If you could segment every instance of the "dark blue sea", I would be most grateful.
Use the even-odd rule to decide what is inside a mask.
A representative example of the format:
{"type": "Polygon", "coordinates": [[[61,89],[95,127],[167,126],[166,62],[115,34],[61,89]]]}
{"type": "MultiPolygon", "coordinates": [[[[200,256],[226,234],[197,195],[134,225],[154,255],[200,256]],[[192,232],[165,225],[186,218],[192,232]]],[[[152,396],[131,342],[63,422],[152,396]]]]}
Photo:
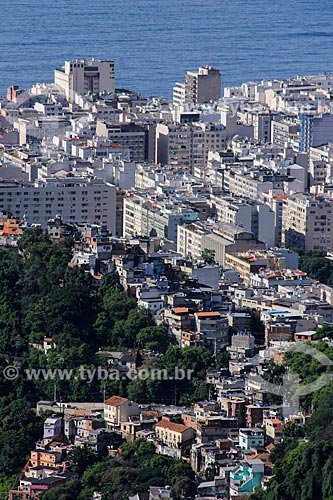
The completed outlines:
{"type": "Polygon", "coordinates": [[[186,70],[194,70],[201,64],[211,64],[220,68],[224,86],[238,84],[244,81],[293,76],[300,74],[333,71],[333,4],[331,0],[247,0],[29,0],[0,0],[0,93],[4,93],[7,86],[13,83],[26,87],[37,81],[52,81],[54,67],[61,66],[64,60],[79,57],[111,58],[116,60],[116,86],[141,91],[145,96],[156,95],[171,96],[173,83],[182,79],[186,70]]]}

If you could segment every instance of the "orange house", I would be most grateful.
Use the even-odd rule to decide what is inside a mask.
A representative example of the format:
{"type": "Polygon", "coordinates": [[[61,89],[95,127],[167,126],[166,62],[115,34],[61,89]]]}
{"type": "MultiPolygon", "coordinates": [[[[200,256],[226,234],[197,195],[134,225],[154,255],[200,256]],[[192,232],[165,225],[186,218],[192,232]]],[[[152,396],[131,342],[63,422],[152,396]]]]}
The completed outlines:
{"type": "Polygon", "coordinates": [[[30,462],[32,467],[43,466],[48,467],[52,467],[56,468],[62,465],[60,464],[61,458],[61,454],[56,452],[38,451],[31,451],[30,462]]]}

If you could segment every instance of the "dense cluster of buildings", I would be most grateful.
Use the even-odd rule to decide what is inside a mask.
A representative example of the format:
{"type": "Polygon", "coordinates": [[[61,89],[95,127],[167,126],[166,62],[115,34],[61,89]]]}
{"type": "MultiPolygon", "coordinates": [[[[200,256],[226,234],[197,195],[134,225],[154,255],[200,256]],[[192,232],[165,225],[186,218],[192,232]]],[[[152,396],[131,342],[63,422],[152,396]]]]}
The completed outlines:
{"type": "MultiPolygon", "coordinates": [[[[139,306],[150,310],[158,324],[164,324],[179,348],[204,346],[215,357],[226,351],[230,360],[225,368],[207,371],[206,381],[210,388],[210,399],[187,406],[179,406],[176,389],[171,406],[160,405],[158,401],[134,401],[115,395],[95,403],[62,403],[51,401],[38,403],[37,414],[53,414],[44,421],[44,436],[36,445],[10,498],[38,498],[41,492],[59,485],[76,477],[68,466],[67,454],[76,446],[88,446],[102,455],[117,455],[122,440],[145,439],[153,443],[159,453],[188,461],[197,475],[197,499],[218,498],[233,500],[248,497],[257,486],[265,486],[274,472],[270,453],[281,440],[283,428],[289,421],[302,426],[310,414],[295,413],[283,403],[272,403],[269,391],[262,378],[258,381],[258,373],[263,375],[268,359],[279,363],[292,344],[311,340],[318,326],[333,323],[333,289],[311,279],[298,268],[298,253],[281,248],[229,251],[227,246],[223,268],[215,262],[197,261],[169,249],[160,250],[162,238],[158,236],[123,238],[112,236],[105,226],[89,224],[66,224],[59,216],[48,221],[46,230],[55,243],[70,235],[76,235],[73,256],[69,266],[79,267],[92,275],[94,287],[99,288],[104,273],[117,272],[122,285],[138,302],[139,306]],[[253,320],[260,320],[261,331],[253,320]]],[[[109,366],[128,376],[138,368],[136,351],[107,352],[109,366]]],[[[15,245],[21,235],[32,227],[25,221],[4,216],[1,225],[5,245],[15,245]]],[[[136,498],[172,498],[171,490],[162,485],[158,490],[152,490],[148,495],[168,495],[136,498]]],[[[55,348],[52,338],[45,338],[43,343],[31,346],[46,352],[55,348]]],[[[146,361],[160,354],[144,351],[143,356],[146,361]]]]}
{"type": "MultiPolygon", "coordinates": [[[[69,466],[68,455],[74,447],[87,447],[103,456],[117,456],[124,440],[144,439],[154,444],[158,453],[185,460],[190,463],[197,476],[197,498],[204,500],[218,498],[235,500],[247,498],[256,487],[265,485],[273,473],[273,465],[270,459],[271,452],[281,440],[283,427],[287,424],[304,425],[307,417],[302,414],[282,416],[283,406],[264,405],[253,397],[254,391],[250,378],[245,378],[246,386],[241,376],[230,376],[217,371],[207,373],[207,378],[216,387],[217,399],[199,402],[190,407],[151,405],[143,405],[115,395],[100,403],[58,403],[42,401],[37,404],[37,413],[43,416],[46,411],[52,414],[44,420],[44,434],[33,449],[15,488],[11,490],[9,498],[38,498],[41,493],[78,477],[69,466]],[[210,473],[212,478],[204,480],[210,473]]],[[[234,339],[231,348],[238,356],[249,355],[254,348],[252,335],[234,339]]],[[[159,488],[151,486],[149,494],[129,498],[172,499],[170,487],[162,484],[159,488]]],[[[101,498],[96,491],[94,498],[101,498]]]]}
{"type": "MultiPolygon", "coordinates": [[[[13,85],[0,103],[0,245],[15,246],[21,235],[35,225],[41,226],[56,242],[70,234],[76,237],[71,266],[78,266],[92,275],[94,286],[99,287],[104,274],[116,271],[124,288],[145,308],[150,310],[158,324],[164,323],[180,348],[204,346],[215,356],[228,351],[229,367],[206,374],[214,397],[187,407],[169,406],[129,401],[114,394],[103,403],[39,404],[38,412],[50,408],[56,415],[45,420],[43,439],[35,447],[12,496],[37,498],[40,492],[74,477],[67,468],[66,454],[71,447],[86,445],[101,453],[117,453],[120,439],[145,438],[155,443],[158,452],[189,461],[198,477],[198,498],[246,499],[257,486],[264,486],[273,472],[269,454],[282,437],[282,429],[289,420],[301,426],[309,415],[286,413],[285,406],[268,403],[265,387],[253,376],[254,358],[256,373],[262,373],[269,358],[279,363],[291,343],[311,340],[318,326],[333,323],[333,288],[313,280],[299,269],[298,254],[289,248],[333,252],[333,116],[331,110],[333,75],[320,75],[247,83],[221,91],[221,76],[217,68],[205,67],[185,74],[185,81],[174,86],[173,99],[145,98],[137,93],[116,87],[114,61],[75,60],[56,70],[53,84],[37,84],[27,91],[13,85]]],[[[136,365],[132,353],[113,353],[113,363],[120,363],[124,371],[136,365]]],[[[171,499],[171,490],[164,485],[150,490],[150,499],[171,499]]],[[[40,349],[52,349],[52,339],[46,339],[40,349]]]]}
{"type": "Polygon", "coordinates": [[[63,69],[55,69],[54,84],[37,84],[27,91],[13,85],[0,103],[0,149],[1,179],[0,210],[10,209],[13,215],[46,226],[48,219],[60,214],[66,222],[83,222],[107,224],[108,229],[118,236],[140,235],[149,236],[154,229],[172,245],[177,243],[177,227],[189,225],[196,220],[237,225],[252,233],[254,238],[268,246],[290,245],[309,250],[331,251],[332,156],[333,120],[330,111],[330,100],[333,82],[331,75],[318,75],[286,80],[263,81],[259,83],[247,82],[239,87],[225,88],[221,97],[221,75],[215,67],[200,67],[197,72],[187,72],[183,83],[176,83],[172,101],[161,98],[146,99],[139,94],[115,87],[115,66],[113,61],[76,60],[65,62],[63,69]],[[123,222],[116,224],[116,211],[123,222]]]}

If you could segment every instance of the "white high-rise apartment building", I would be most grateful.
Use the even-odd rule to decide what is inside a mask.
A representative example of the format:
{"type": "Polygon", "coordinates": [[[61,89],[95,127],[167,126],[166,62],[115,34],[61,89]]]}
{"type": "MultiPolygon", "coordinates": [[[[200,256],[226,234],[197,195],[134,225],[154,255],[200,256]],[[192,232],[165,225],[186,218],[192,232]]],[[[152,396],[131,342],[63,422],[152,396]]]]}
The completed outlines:
{"type": "Polygon", "coordinates": [[[211,200],[211,204],[215,212],[218,221],[220,221],[241,226],[246,230],[253,233],[257,240],[265,243],[268,247],[272,247],[277,243],[275,240],[275,213],[266,205],[256,200],[237,197],[221,197],[212,195],[211,200]]]}
{"type": "Polygon", "coordinates": [[[207,164],[209,151],[221,151],[225,149],[226,137],[226,130],[224,126],[220,124],[203,123],[187,124],[167,124],[159,123],[156,128],[156,154],[155,159],[156,163],[172,165],[182,168],[188,172],[199,178],[204,178],[207,164]]]}
{"type": "Polygon", "coordinates": [[[71,101],[75,101],[75,94],[83,95],[89,93],[98,94],[102,92],[114,93],[115,89],[115,65],[114,61],[108,60],[78,60],[66,61],[63,68],[54,70],[54,82],[65,91],[65,96],[71,101]]]}
{"type": "Polygon", "coordinates": [[[178,206],[175,200],[156,202],[138,194],[131,193],[129,196],[124,198],[123,209],[123,237],[130,238],[134,236],[156,236],[163,239],[166,238],[175,242],[177,241],[177,229],[178,225],[188,222],[195,221],[198,219],[197,213],[191,209],[182,206],[178,206]]]}
{"type": "Polygon", "coordinates": [[[20,183],[12,181],[4,181],[0,183],[0,212],[5,210],[10,209],[14,216],[25,217],[27,222],[33,224],[40,224],[43,228],[47,227],[47,221],[59,214],[65,223],[97,223],[105,225],[114,235],[116,230],[116,190],[115,186],[93,178],[75,178],[50,178],[45,181],[38,181],[34,184],[30,183],[20,183]]]}
{"type": "Polygon", "coordinates": [[[145,162],[147,154],[147,137],[148,133],[145,126],[134,123],[123,123],[115,124],[100,120],[97,120],[96,129],[96,135],[100,137],[106,137],[115,144],[120,145],[130,150],[130,160],[136,162],[145,162]]]}
{"type": "Polygon", "coordinates": [[[185,83],[177,82],[174,87],[173,92],[173,100],[174,104],[181,105],[187,103],[196,103],[194,104],[206,103],[218,100],[221,96],[221,75],[218,69],[208,66],[201,66],[197,72],[187,72],[185,76],[185,83]]]}
{"type": "Polygon", "coordinates": [[[308,251],[333,251],[333,226],[332,222],[333,212],[333,200],[304,194],[299,194],[288,197],[285,201],[283,208],[282,237],[282,243],[288,246],[296,247],[308,251]]]}

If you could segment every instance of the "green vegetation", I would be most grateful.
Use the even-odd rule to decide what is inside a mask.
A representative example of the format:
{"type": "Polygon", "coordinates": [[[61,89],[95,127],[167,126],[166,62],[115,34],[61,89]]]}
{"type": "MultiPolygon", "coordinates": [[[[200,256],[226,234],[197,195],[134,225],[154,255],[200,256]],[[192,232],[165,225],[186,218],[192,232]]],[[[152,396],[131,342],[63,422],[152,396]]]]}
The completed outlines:
{"type": "Polygon", "coordinates": [[[139,403],[147,403],[151,401],[158,401],[167,404],[184,404],[208,398],[209,387],[204,381],[207,368],[214,366],[214,361],[209,350],[202,347],[188,347],[181,349],[175,346],[170,346],[165,353],[163,357],[150,361],[147,365],[150,375],[147,379],[134,380],[129,383],[128,388],[128,396],[139,403]],[[166,369],[166,374],[165,380],[155,380],[154,373],[161,368],[166,369]],[[185,379],[173,380],[177,377],[176,367],[181,370],[185,370],[189,377],[185,376],[185,379]]]}
{"type": "Polygon", "coordinates": [[[0,476],[0,499],[3,500],[7,500],[8,495],[8,491],[15,486],[17,477],[12,477],[0,476]]]}
{"type": "Polygon", "coordinates": [[[82,447],[76,447],[70,451],[67,457],[71,467],[71,470],[76,473],[81,477],[88,467],[93,465],[99,461],[99,455],[90,448],[85,445],[82,447]]]}
{"type": "Polygon", "coordinates": [[[215,263],[215,250],[210,250],[206,248],[204,248],[201,255],[202,258],[205,263],[210,264],[215,263]]]}
{"type": "Polygon", "coordinates": [[[314,338],[314,340],[321,340],[326,338],[329,339],[333,339],[333,326],[327,325],[323,325],[317,329],[314,338]]]}
{"type": "MultiPolygon", "coordinates": [[[[136,300],[124,291],[116,275],[111,274],[104,277],[98,291],[93,287],[90,275],[79,269],[67,266],[71,258],[73,241],[69,238],[58,244],[53,244],[48,236],[37,228],[27,232],[20,240],[18,249],[0,249],[0,489],[7,491],[28,459],[30,451],[42,434],[42,423],[33,410],[38,400],[53,400],[55,389],[58,400],[67,401],[102,401],[105,392],[107,396],[115,394],[132,398],[139,402],[184,403],[206,398],[208,387],[204,381],[206,368],[215,365],[211,353],[203,348],[187,348],[182,351],[174,345],[164,324],[157,327],[150,312],[137,306],[136,300]],[[99,352],[132,349],[138,365],[148,369],[164,368],[167,374],[174,376],[175,367],[193,371],[189,380],[156,380],[151,375],[145,380],[132,380],[128,377],[105,381],[94,380],[90,383],[80,380],[79,371],[81,365],[91,369],[98,367],[108,368],[108,356],[99,352]],[[57,373],[48,379],[33,376],[29,381],[24,370],[63,369],[72,370],[71,376],[61,381],[57,373]],[[13,381],[3,378],[3,369],[10,364],[19,369],[19,377],[13,381]],[[46,353],[41,347],[45,336],[53,339],[53,348],[46,353]],[[158,352],[158,356],[144,357],[145,350],[158,352]]],[[[133,481],[120,487],[126,489],[129,484],[132,492],[138,483],[144,485],[151,484],[151,461],[156,461],[157,471],[161,460],[161,473],[156,475],[159,482],[174,486],[176,495],[190,487],[185,477],[177,482],[176,462],[150,454],[148,462],[134,467],[134,457],[124,462],[124,455],[114,462],[98,462],[95,466],[100,472],[100,479],[107,489],[117,483],[117,478],[123,478],[123,466],[130,475],[134,469],[133,481]]],[[[86,456],[86,449],[81,457],[78,452],[69,459],[82,477],[79,482],[63,485],[57,494],[56,499],[75,498],[85,489],[84,478],[96,458],[86,456]]],[[[44,498],[53,498],[51,492],[44,498]]],[[[184,476],[188,477],[190,471],[186,470],[184,476]]],[[[104,498],[112,498],[105,493],[104,498]]]]}
{"type": "MultiPolygon", "coordinates": [[[[70,238],[59,244],[53,244],[39,229],[28,231],[21,239],[18,249],[0,250],[0,375],[8,364],[18,366],[20,377],[12,381],[0,376],[0,499],[5,496],[15,477],[26,462],[30,451],[42,434],[42,421],[32,410],[39,399],[53,399],[54,389],[63,401],[102,401],[104,393],[126,396],[140,403],[155,402],[183,404],[201,400],[208,396],[208,385],[204,382],[207,368],[228,366],[228,355],[222,352],[215,361],[210,352],[202,347],[181,349],[174,345],[164,324],[157,327],[149,311],[139,308],[135,299],[124,291],[115,275],[111,274],[104,277],[99,291],[93,287],[90,275],[76,268],[69,267],[73,243],[70,238]],[[130,349],[135,353],[138,366],[149,369],[147,379],[133,380],[127,377],[116,380],[83,382],[78,378],[80,365],[93,369],[99,366],[107,368],[107,357],[98,353],[105,351],[130,349]],[[28,380],[24,373],[25,369],[73,369],[72,377],[61,381],[57,375],[49,380],[41,378],[28,380]],[[55,346],[46,354],[35,346],[42,344],[44,337],[52,337],[55,346]],[[188,371],[189,377],[182,381],[175,378],[175,368],[188,371]],[[165,380],[157,380],[153,375],[153,369],[165,369],[165,380]],[[144,350],[156,352],[159,356],[143,357],[144,350]]],[[[170,484],[175,499],[191,497],[195,490],[193,473],[188,463],[156,454],[153,445],[145,441],[123,444],[117,457],[100,460],[90,449],[76,449],[67,457],[79,479],[43,494],[43,500],[90,499],[93,491],[100,491],[103,499],[123,500],[138,491],[143,492],[151,485],[170,484]]],[[[286,426],[284,442],[273,451],[272,458],[275,464],[275,475],[266,492],[260,490],[251,497],[258,500],[311,500],[315,498],[331,500],[333,496],[333,382],[318,392],[301,398],[302,409],[316,409],[304,428],[293,425],[286,426]]],[[[286,368],[299,375],[303,384],[311,382],[332,369],[301,353],[291,352],[286,355],[284,365],[267,364],[265,378],[274,383],[279,383],[286,368]]],[[[333,285],[333,264],[318,252],[302,253],[300,267],[312,277],[333,285]]],[[[316,331],[317,349],[333,360],[333,350],[322,339],[333,338],[333,327],[323,326],[316,331]]],[[[262,324],[255,314],[251,312],[253,330],[258,341],[262,335],[262,324]]],[[[207,478],[214,477],[213,466],[207,473],[207,478]]]]}
{"type": "Polygon", "coordinates": [[[319,395],[317,410],[309,420],[304,429],[296,427],[291,429],[287,427],[283,443],[275,448],[272,454],[272,458],[275,464],[273,478],[270,482],[266,492],[258,491],[249,498],[253,500],[312,500],[317,498],[323,500],[331,500],[333,496],[333,385],[329,384],[319,395]],[[306,438],[305,442],[302,433],[306,438]]]}
{"type": "Polygon", "coordinates": [[[299,249],[292,249],[299,253],[299,268],[308,274],[312,278],[330,286],[333,285],[333,261],[326,258],[326,252],[314,251],[306,252],[299,249]]]}
{"type": "MultiPolygon", "coordinates": [[[[275,464],[274,471],[274,476],[265,492],[259,489],[249,499],[254,500],[312,500],[317,498],[323,500],[332,500],[333,496],[333,382],[329,382],[323,389],[312,394],[301,398],[301,404],[304,410],[310,409],[314,410],[312,417],[307,420],[305,426],[301,427],[294,424],[287,425],[284,430],[284,441],[272,451],[272,460],[275,464]]],[[[283,366],[278,366],[271,362],[267,367],[266,378],[278,382],[286,367],[293,373],[298,373],[302,384],[307,384],[314,381],[324,373],[332,373],[332,368],[322,365],[315,359],[306,354],[291,351],[286,354],[283,366]]],[[[312,346],[333,360],[333,348],[328,346],[324,341],[312,346]]],[[[331,330],[326,327],[318,328],[317,335],[329,336],[331,330]]]]}
{"type": "Polygon", "coordinates": [[[0,399],[0,441],[1,445],[0,456],[0,475],[3,474],[11,475],[17,472],[17,468],[22,464],[22,458],[26,459],[26,451],[34,448],[36,439],[39,439],[42,433],[42,423],[41,419],[37,418],[30,406],[25,399],[19,399],[12,401],[4,397],[0,399]]]}
{"type": "Polygon", "coordinates": [[[154,445],[144,440],[137,440],[132,443],[124,443],[117,458],[108,458],[86,468],[80,472],[78,481],[73,481],[42,494],[42,500],[64,500],[76,498],[80,500],[90,500],[95,490],[100,492],[103,500],[128,500],[128,497],[138,492],[145,493],[152,486],[170,485],[174,500],[178,500],[191,497],[195,494],[194,473],[187,462],[156,454],[154,445]]]}

